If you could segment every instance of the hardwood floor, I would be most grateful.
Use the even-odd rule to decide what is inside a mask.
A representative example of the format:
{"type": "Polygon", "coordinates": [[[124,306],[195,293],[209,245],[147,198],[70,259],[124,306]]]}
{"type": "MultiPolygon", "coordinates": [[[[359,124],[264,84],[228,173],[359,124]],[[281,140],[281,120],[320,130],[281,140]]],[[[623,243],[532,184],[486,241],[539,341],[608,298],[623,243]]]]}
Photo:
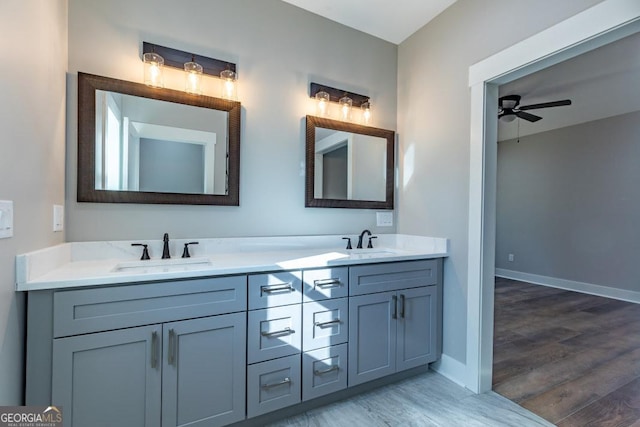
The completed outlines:
{"type": "Polygon", "coordinates": [[[493,387],[494,391],[560,427],[577,426],[640,426],[640,305],[506,279],[496,278],[493,387]]]}
{"type": "Polygon", "coordinates": [[[552,426],[548,422],[493,392],[477,395],[432,371],[325,406],[308,411],[300,415],[271,424],[268,427],[361,427],[404,426],[427,427],[495,427],[499,426],[526,427],[552,426]]]}

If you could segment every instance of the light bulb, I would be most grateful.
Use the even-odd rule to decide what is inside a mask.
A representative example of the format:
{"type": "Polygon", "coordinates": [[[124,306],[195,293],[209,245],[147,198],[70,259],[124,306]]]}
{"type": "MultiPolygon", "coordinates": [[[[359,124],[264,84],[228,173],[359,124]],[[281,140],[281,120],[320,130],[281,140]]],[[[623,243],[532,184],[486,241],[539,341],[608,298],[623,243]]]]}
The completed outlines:
{"type": "Polygon", "coordinates": [[[320,117],[328,117],[330,96],[327,92],[323,91],[319,91],[315,96],[317,103],[317,112],[316,114],[320,117]]]}
{"type": "Polygon", "coordinates": [[[369,101],[364,101],[361,106],[362,114],[362,123],[366,125],[369,125],[371,121],[371,106],[369,101]]]}
{"type": "Polygon", "coordinates": [[[236,73],[231,70],[227,69],[228,70],[223,70],[220,74],[222,81],[223,79],[222,96],[225,99],[232,100],[236,100],[236,73]]]}
{"type": "Polygon", "coordinates": [[[144,83],[149,86],[153,87],[162,88],[163,86],[163,71],[164,59],[159,55],[153,52],[148,52],[143,55],[144,71],[144,83]]]}
{"type": "Polygon", "coordinates": [[[339,102],[340,106],[341,114],[341,118],[346,121],[348,121],[351,119],[352,99],[345,95],[344,97],[340,98],[339,102]]]}
{"type": "Polygon", "coordinates": [[[193,61],[184,64],[185,78],[185,91],[192,94],[200,95],[202,92],[201,81],[202,79],[203,67],[199,64],[193,61]]]}

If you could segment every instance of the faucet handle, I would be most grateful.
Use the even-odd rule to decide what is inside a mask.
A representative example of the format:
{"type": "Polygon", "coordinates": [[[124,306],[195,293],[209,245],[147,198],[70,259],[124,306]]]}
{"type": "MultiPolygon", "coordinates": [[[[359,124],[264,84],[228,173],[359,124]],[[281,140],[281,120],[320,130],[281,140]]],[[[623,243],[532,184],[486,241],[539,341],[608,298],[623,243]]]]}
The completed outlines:
{"type": "Polygon", "coordinates": [[[136,243],[132,243],[131,246],[142,246],[143,248],[143,250],[142,255],[140,259],[143,260],[149,260],[150,258],[148,251],[148,245],[146,244],[136,243]]]}
{"type": "Polygon", "coordinates": [[[347,240],[348,241],[347,244],[346,248],[347,250],[352,249],[351,240],[351,238],[347,237],[342,237],[343,240],[347,240]]]}
{"type": "Polygon", "coordinates": [[[367,248],[373,248],[372,242],[372,238],[373,239],[377,238],[377,236],[370,236],[369,239],[368,243],[367,248]]]}
{"type": "Polygon", "coordinates": [[[182,258],[190,258],[191,255],[190,254],[188,248],[189,245],[199,244],[199,242],[189,242],[184,244],[184,249],[182,254],[182,258]]]}

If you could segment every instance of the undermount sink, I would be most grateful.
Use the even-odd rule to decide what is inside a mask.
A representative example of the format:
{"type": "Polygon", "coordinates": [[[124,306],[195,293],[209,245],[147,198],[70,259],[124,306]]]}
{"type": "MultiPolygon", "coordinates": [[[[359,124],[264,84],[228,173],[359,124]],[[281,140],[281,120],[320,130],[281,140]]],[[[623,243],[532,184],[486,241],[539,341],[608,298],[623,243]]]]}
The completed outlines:
{"type": "Polygon", "coordinates": [[[118,263],[112,271],[113,272],[147,273],[166,272],[187,271],[200,269],[213,265],[208,257],[195,257],[193,258],[181,258],[171,259],[149,260],[130,261],[118,263]]]}

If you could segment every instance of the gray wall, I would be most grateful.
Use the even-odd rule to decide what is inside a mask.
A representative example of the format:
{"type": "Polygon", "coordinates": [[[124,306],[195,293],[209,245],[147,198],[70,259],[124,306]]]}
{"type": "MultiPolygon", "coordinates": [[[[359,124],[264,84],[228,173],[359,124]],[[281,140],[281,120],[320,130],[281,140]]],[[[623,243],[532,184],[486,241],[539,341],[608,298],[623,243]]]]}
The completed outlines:
{"type": "Polygon", "coordinates": [[[322,198],[333,199],[347,199],[348,179],[348,167],[347,163],[348,153],[348,149],[346,145],[338,149],[328,152],[323,155],[323,168],[322,175],[323,181],[322,189],[323,191],[322,198]]]}
{"type": "Polygon", "coordinates": [[[0,200],[14,200],[14,238],[0,240],[0,405],[15,405],[23,402],[23,389],[24,295],[15,293],[15,255],[61,243],[65,235],[52,232],[52,205],[64,203],[65,92],[65,74],[67,62],[67,0],[2,0],[0,4],[0,26],[2,32],[0,47],[3,57],[0,63],[0,127],[2,134],[0,138],[0,200]]]}
{"type": "Polygon", "coordinates": [[[462,363],[466,362],[467,250],[469,175],[470,96],[468,84],[469,66],[553,25],[601,1],[598,0],[574,0],[570,1],[540,0],[534,2],[491,0],[459,0],[449,8],[401,44],[398,53],[398,120],[400,177],[397,210],[399,232],[430,236],[450,237],[451,256],[446,260],[444,270],[444,335],[443,350],[445,354],[462,363]]]}
{"type": "Polygon", "coordinates": [[[640,190],[640,111],[520,138],[520,144],[513,140],[500,142],[498,146],[498,172],[496,266],[505,269],[629,290],[638,291],[638,261],[640,257],[640,190]],[[514,253],[514,262],[508,262],[508,253],[514,253]]]}
{"type": "Polygon", "coordinates": [[[140,190],[152,192],[195,193],[204,193],[204,145],[140,138],[140,190]]]}
{"type": "MultiPolygon", "coordinates": [[[[234,236],[356,233],[369,226],[375,231],[375,212],[365,210],[304,208],[304,116],[315,112],[315,107],[308,96],[309,82],[314,81],[372,96],[376,108],[373,126],[396,129],[397,75],[397,46],[312,14],[278,0],[191,0],[187,3],[166,0],[69,0],[69,85],[67,197],[68,241],[112,239],[159,239],[164,231],[175,237],[217,237],[234,236]],[[139,54],[143,40],[238,63],[239,97],[243,107],[242,120],[240,207],[133,205],[76,203],[76,116],[77,115],[75,73],[80,71],[138,82],[142,81],[142,65],[139,54]]],[[[173,87],[179,89],[184,86],[181,72],[173,87]]],[[[218,96],[217,90],[205,85],[205,94],[218,96]]],[[[394,232],[396,228],[382,228],[380,232],[394,232]]]]}

